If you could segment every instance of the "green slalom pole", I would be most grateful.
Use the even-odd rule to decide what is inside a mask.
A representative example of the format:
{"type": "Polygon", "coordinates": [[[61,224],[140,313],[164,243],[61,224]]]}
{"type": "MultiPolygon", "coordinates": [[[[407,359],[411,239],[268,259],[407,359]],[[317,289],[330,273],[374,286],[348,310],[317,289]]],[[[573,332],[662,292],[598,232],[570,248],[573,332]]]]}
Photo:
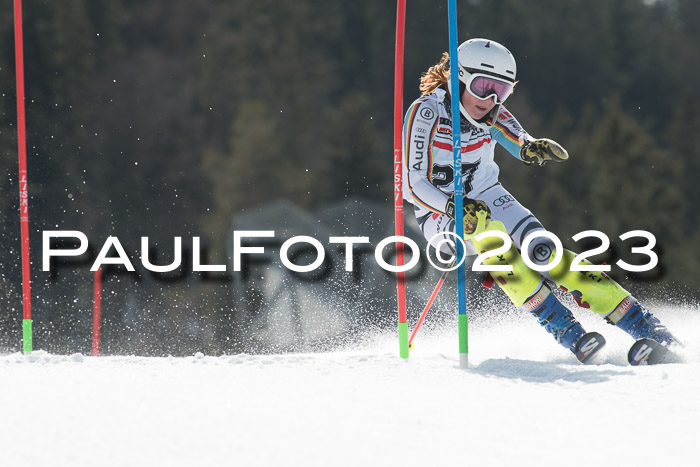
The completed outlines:
{"type": "Polygon", "coordinates": [[[23,328],[23,352],[28,353],[32,352],[33,346],[32,319],[23,319],[22,330],[23,328]]]}
{"type": "Polygon", "coordinates": [[[400,357],[406,360],[409,356],[409,345],[408,326],[407,322],[398,322],[398,329],[400,349],[400,357]]]}
{"type": "Polygon", "coordinates": [[[465,314],[458,314],[459,351],[460,355],[460,366],[464,367],[468,367],[468,316],[465,312],[465,314]],[[464,362],[461,361],[464,359],[464,362]]]}

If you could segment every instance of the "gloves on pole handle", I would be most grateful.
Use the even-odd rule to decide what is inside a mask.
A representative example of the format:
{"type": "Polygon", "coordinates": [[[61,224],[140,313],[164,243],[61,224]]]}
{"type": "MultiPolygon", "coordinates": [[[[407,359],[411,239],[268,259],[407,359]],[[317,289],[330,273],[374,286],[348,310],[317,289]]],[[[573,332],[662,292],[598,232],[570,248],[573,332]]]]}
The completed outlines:
{"type": "MultiPolygon", "coordinates": [[[[464,229],[465,234],[470,234],[474,232],[477,226],[478,220],[476,213],[481,210],[487,213],[486,223],[490,222],[491,212],[487,204],[480,200],[474,200],[463,196],[464,229]]],[[[447,216],[454,220],[455,218],[455,200],[454,193],[452,193],[446,202],[445,212],[447,216]]]]}

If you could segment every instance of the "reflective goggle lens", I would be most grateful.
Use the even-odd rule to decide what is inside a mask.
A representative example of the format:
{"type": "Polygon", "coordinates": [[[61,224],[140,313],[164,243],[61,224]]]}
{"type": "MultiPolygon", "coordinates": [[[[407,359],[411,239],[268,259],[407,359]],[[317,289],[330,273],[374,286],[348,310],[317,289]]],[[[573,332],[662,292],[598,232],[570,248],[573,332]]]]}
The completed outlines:
{"type": "Polygon", "coordinates": [[[481,99],[485,99],[495,94],[498,105],[502,103],[509,97],[513,90],[514,84],[485,76],[476,76],[471,82],[469,88],[471,93],[476,97],[481,99]]]}

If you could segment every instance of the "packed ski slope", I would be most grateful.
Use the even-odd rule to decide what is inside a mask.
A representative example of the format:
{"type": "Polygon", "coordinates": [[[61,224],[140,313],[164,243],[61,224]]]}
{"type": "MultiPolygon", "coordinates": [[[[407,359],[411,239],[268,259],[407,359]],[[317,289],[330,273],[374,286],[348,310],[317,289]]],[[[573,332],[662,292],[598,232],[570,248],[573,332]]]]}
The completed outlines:
{"type": "Polygon", "coordinates": [[[167,358],[59,356],[43,353],[0,355],[0,465],[103,466],[256,466],[461,465],[484,466],[588,466],[695,465],[700,432],[700,317],[695,308],[668,307],[657,312],[688,344],[684,352],[688,363],[631,368],[625,361],[630,338],[594,317],[583,320],[588,329],[603,332],[608,340],[603,364],[584,367],[564,351],[527,316],[510,316],[500,322],[476,323],[470,329],[470,370],[458,370],[456,325],[422,330],[409,362],[399,360],[394,333],[367,337],[362,343],[342,351],[314,354],[204,356],[200,354],[185,358],[167,358]]]}

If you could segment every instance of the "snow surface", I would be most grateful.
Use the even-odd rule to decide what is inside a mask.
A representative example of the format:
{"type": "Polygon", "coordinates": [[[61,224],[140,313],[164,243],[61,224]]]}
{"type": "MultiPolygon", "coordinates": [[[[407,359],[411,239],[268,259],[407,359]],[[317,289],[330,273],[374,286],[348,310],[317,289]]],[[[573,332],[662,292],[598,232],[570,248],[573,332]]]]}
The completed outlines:
{"type": "Polygon", "coordinates": [[[580,316],[587,329],[602,332],[608,341],[602,365],[582,366],[527,316],[509,316],[498,322],[474,323],[470,328],[470,370],[459,370],[455,323],[421,330],[408,363],[399,359],[397,339],[392,332],[366,337],[361,342],[344,350],[314,354],[195,356],[184,358],[100,357],[51,355],[44,353],[0,355],[0,466],[38,465],[57,466],[304,466],[357,465],[586,466],[696,465],[700,428],[700,316],[695,308],[669,307],[656,312],[687,345],[683,352],[688,363],[641,367],[628,367],[625,354],[632,339],[593,316],[580,316]]]}

